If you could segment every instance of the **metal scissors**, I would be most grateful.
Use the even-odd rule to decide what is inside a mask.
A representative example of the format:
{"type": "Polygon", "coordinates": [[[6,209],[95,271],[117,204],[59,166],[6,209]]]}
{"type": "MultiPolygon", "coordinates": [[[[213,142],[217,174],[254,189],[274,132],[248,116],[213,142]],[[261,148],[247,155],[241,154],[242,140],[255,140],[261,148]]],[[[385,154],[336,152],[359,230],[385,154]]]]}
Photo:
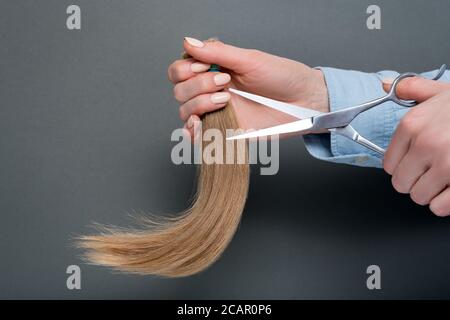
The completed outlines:
{"type": "MultiPolygon", "coordinates": [[[[382,155],[385,153],[385,150],[362,136],[351,126],[352,120],[361,113],[381,104],[390,101],[394,102],[405,107],[412,107],[417,105],[417,101],[411,100],[402,100],[396,94],[396,89],[401,80],[410,77],[420,76],[415,73],[408,72],[400,75],[394,80],[389,92],[384,96],[362,104],[337,111],[327,113],[323,113],[310,109],[271,99],[231,88],[228,89],[235,94],[271,108],[293,116],[301,120],[296,121],[285,124],[249,132],[233,136],[227,138],[227,140],[231,140],[251,138],[297,132],[298,133],[318,132],[325,129],[350,139],[361,145],[382,155]]],[[[438,80],[446,71],[447,65],[443,64],[440,68],[438,72],[431,80],[438,80]]]]}

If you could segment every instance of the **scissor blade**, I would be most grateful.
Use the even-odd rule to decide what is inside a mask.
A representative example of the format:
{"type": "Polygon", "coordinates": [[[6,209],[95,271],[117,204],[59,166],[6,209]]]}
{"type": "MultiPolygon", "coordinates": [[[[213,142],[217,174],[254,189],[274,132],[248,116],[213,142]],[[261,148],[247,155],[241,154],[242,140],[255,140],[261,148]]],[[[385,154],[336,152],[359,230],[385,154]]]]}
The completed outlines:
{"type": "Polygon", "coordinates": [[[234,136],[229,137],[225,140],[232,140],[252,138],[282,134],[296,132],[302,132],[307,131],[313,127],[313,121],[311,117],[304,119],[289,123],[263,129],[250,132],[234,136]]]}
{"type": "Polygon", "coordinates": [[[229,87],[229,91],[230,91],[238,95],[271,108],[293,116],[297,118],[302,119],[309,118],[321,114],[321,112],[306,108],[286,103],[268,98],[249,93],[235,89],[229,87]]]}

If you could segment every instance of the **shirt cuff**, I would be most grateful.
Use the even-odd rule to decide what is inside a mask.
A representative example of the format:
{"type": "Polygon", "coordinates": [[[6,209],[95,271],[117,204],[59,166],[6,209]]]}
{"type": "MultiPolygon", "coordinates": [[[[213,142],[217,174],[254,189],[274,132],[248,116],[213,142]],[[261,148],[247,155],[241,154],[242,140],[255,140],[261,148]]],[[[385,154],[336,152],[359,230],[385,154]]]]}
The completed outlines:
{"type": "MultiPolygon", "coordinates": [[[[385,71],[377,73],[366,73],[357,71],[328,68],[318,68],[323,72],[328,90],[330,111],[337,111],[378,98],[386,94],[382,87],[382,78],[395,78],[399,74],[393,71],[385,71]]],[[[310,134],[303,137],[307,150],[312,156],[321,160],[366,167],[382,168],[382,157],[375,152],[364,147],[349,139],[332,132],[324,134],[310,134]]],[[[350,123],[362,136],[383,148],[387,147],[398,123],[408,109],[391,102],[386,102],[359,115],[350,123]]]]}

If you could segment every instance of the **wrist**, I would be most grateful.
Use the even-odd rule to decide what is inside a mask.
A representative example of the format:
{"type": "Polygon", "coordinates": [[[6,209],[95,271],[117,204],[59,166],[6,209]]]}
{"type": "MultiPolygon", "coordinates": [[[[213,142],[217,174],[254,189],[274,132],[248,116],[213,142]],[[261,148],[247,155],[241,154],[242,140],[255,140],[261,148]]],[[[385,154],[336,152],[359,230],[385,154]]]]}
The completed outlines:
{"type": "Polygon", "coordinates": [[[321,112],[325,113],[330,111],[329,102],[328,91],[324,75],[322,71],[319,69],[312,68],[311,71],[311,79],[309,82],[310,87],[307,92],[310,92],[310,96],[307,102],[308,104],[307,106],[321,112]]]}

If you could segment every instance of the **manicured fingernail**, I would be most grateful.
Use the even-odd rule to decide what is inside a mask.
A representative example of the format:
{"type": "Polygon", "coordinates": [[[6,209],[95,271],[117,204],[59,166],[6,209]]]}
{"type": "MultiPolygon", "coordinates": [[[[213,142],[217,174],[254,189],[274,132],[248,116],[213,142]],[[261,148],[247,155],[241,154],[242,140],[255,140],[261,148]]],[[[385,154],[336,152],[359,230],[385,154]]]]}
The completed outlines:
{"type": "Polygon", "coordinates": [[[227,102],[230,98],[230,94],[226,92],[219,92],[211,95],[211,98],[210,98],[213,103],[218,104],[227,102]]]}
{"type": "Polygon", "coordinates": [[[226,84],[227,83],[231,80],[231,76],[229,74],[223,73],[221,73],[214,76],[214,81],[217,86],[221,86],[226,84]]]}
{"type": "Polygon", "coordinates": [[[197,39],[190,37],[185,37],[184,39],[191,45],[195,47],[196,47],[200,48],[204,46],[204,43],[201,41],[197,39]]]}
{"type": "Polygon", "coordinates": [[[191,115],[188,119],[187,124],[187,128],[189,129],[193,127],[194,123],[193,117],[191,115]]]}
{"type": "Polygon", "coordinates": [[[386,84],[390,85],[391,84],[394,82],[394,79],[390,78],[386,78],[381,81],[385,84],[386,84]]]}
{"type": "Polygon", "coordinates": [[[192,72],[196,72],[195,73],[207,71],[210,67],[210,64],[201,63],[197,62],[191,64],[191,68],[192,72]]]}

